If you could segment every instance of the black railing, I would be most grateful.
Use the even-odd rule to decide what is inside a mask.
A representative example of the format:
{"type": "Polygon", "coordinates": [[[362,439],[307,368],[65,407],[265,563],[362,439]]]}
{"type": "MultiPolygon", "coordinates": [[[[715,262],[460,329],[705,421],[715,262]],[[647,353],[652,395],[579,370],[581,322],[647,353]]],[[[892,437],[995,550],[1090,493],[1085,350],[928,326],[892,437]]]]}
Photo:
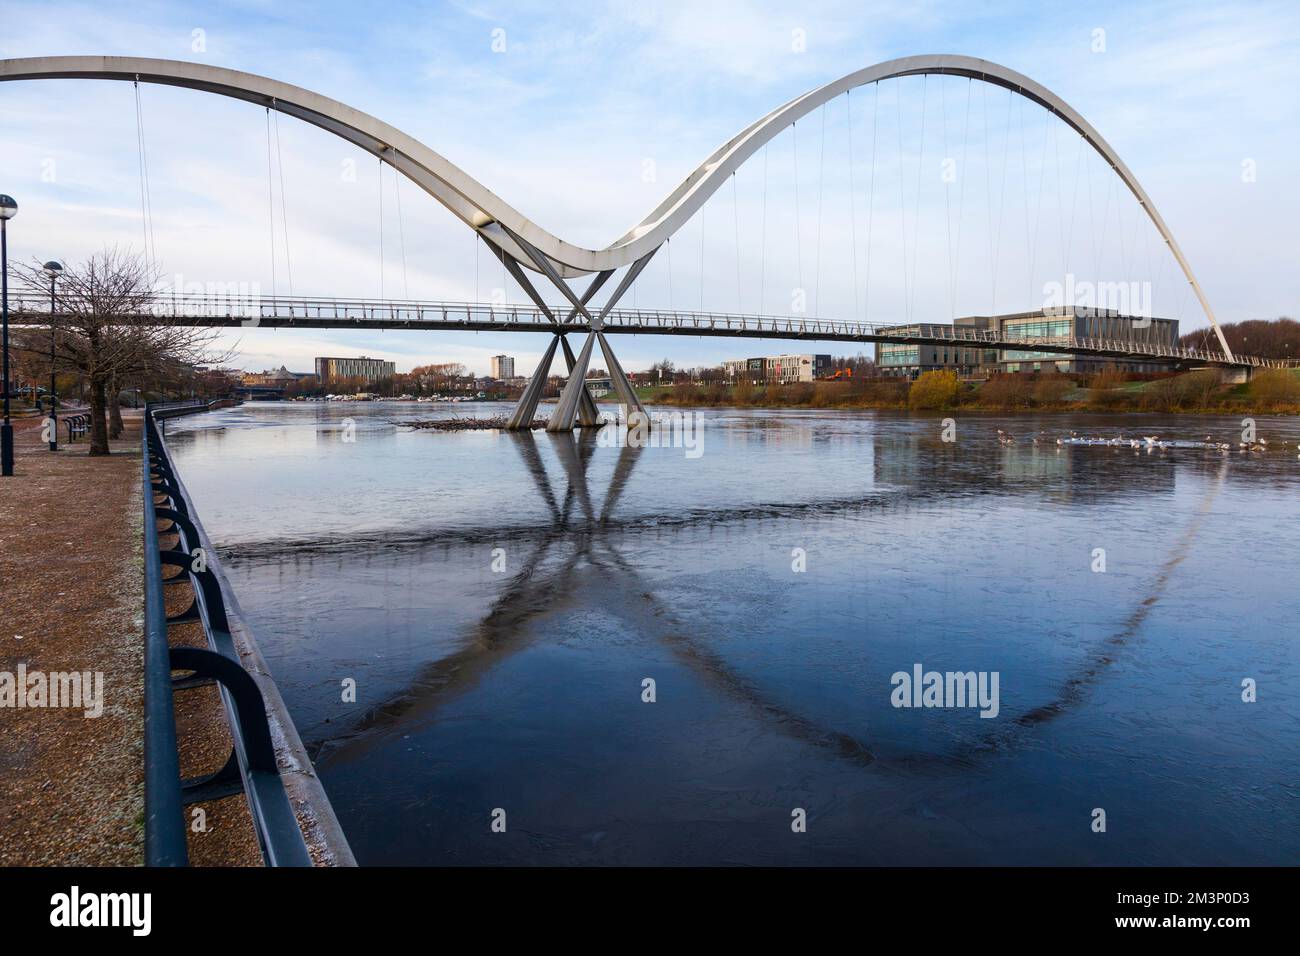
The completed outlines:
{"type": "Polygon", "coordinates": [[[183,866],[188,864],[184,810],[189,804],[244,794],[265,863],[270,866],[312,866],[312,862],[280,775],[262,694],[253,676],[242,666],[230,630],[221,583],[210,564],[216,556],[206,554],[199,522],[190,508],[163,441],[157,421],[210,408],[205,401],[146,406],[142,439],[146,613],[145,734],[145,853],[147,866],[183,866]],[[232,741],[231,753],[221,769],[202,777],[185,780],[180,777],[178,743],[173,706],[174,693],[214,684],[220,689],[232,741]],[[167,633],[171,625],[199,622],[209,648],[171,647],[167,633]],[[185,611],[168,617],[164,597],[166,586],[189,583],[194,601],[185,611]],[[159,534],[176,534],[175,546],[163,548],[159,534]],[[181,569],[175,576],[163,578],[164,565],[181,569]],[[170,526],[159,531],[158,521],[170,521],[170,526]]]}
{"type": "Polygon", "coordinates": [[[90,416],[87,414],[76,414],[63,417],[63,423],[67,429],[69,442],[74,442],[77,438],[85,436],[90,431],[90,416]]]}

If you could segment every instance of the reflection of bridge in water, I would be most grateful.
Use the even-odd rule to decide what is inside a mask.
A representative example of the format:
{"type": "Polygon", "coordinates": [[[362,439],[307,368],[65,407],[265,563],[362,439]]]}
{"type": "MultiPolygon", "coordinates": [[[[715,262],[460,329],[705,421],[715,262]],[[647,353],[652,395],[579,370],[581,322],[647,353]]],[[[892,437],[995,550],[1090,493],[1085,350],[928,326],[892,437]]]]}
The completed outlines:
{"type": "MultiPolygon", "coordinates": [[[[1068,710],[1098,681],[1158,599],[1171,573],[1187,552],[1227,467],[1219,456],[1202,456],[1213,478],[1203,507],[1158,571],[1146,597],[1111,636],[1081,661],[1056,696],[1012,718],[1008,726],[941,752],[885,756],[871,741],[840,731],[781,702],[713,649],[717,636],[699,632],[699,621],[686,626],[623,552],[645,535],[670,536],[690,528],[787,521],[874,511],[978,511],[978,497],[1016,493],[1049,475],[1085,495],[1094,490],[1092,476],[1071,463],[1100,454],[1095,449],[1028,446],[992,449],[1000,480],[988,481],[989,469],[946,468],[942,460],[930,468],[899,471],[892,463],[901,457],[930,457],[941,443],[879,435],[875,444],[875,476],[892,486],[878,493],[792,503],[701,509],[691,513],[620,516],[619,507],[644,448],[621,446],[603,496],[594,495],[588,474],[599,445],[593,432],[542,437],[532,432],[508,434],[546,509],[546,522],[493,528],[492,532],[418,530],[366,539],[302,541],[263,546],[252,544],[221,550],[227,564],[252,568],[337,561],[341,567],[365,559],[365,552],[422,551],[438,547],[460,564],[462,548],[473,547],[480,560],[482,546],[510,541],[510,574],[489,607],[452,652],[428,664],[341,733],[332,732],[312,756],[325,770],[435,724],[443,708],[478,687],[487,673],[536,642],[531,630],[538,618],[562,608],[582,582],[581,570],[597,574],[606,610],[626,620],[636,633],[653,638],[703,683],[785,735],[854,764],[896,769],[966,769],[982,755],[1012,747],[1020,735],[1068,710]],[[547,440],[561,468],[560,484],[550,475],[538,449],[547,440]]],[[[1134,490],[1163,497],[1174,490],[1172,468],[1159,464],[1134,490]]]]}

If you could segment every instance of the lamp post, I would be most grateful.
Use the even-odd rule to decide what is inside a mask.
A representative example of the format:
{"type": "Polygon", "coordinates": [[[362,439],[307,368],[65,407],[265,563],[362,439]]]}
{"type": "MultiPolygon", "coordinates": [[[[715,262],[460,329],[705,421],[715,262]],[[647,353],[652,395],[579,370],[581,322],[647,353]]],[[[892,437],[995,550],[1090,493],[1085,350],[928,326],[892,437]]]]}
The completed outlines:
{"type": "Polygon", "coordinates": [[[0,322],[2,326],[3,371],[3,423],[0,427],[0,476],[12,476],[14,464],[13,449],[13,434],[10,417],[9,330],[7,292],[7,221],[16,215],[18,207],[16,201],[11,196],[0,194],[0,322]]]}
{"type": "Polygon", "coordinates": [[[55,329],[55,311],[56,307],[55,284],[63,271],[63,265],[55,259],[43,264],[43,270],[50,280],[50,384],[49,393],[50,405],[49,424],[50,428],[49,441],[49,451],[57,451],[57,411],[55,357],[56,342],[55,329]]]}

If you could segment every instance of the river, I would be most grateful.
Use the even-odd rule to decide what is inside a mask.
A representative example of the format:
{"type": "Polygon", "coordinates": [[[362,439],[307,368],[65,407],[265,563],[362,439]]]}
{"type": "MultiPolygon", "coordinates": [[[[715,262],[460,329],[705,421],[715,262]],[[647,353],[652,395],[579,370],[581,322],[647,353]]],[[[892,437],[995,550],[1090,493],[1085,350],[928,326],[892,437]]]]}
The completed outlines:
{"type": "Polygon", "coordinates": [[[414,431],[394,423],[415,418],[504,415],[506,406],[373,403],[256,403],[167,423],[168,444],[361,864],[1171,864],[1293,864],[1300,856],[1300,596],[1300,421],[1259,418],[1267,450],[1240,452],[1241,420],[1193,416],[959,415],[744,409],[687,412],[689,428],[655,430],[650,447],[627,447],[615,425],[604,436],[414,431]],[[997,706],[899,706],[901,678],[920,671],[996,677],[997,706]],[[1232,449],[1059,446],[1071,434],[1230,442],[1232,449]]]}

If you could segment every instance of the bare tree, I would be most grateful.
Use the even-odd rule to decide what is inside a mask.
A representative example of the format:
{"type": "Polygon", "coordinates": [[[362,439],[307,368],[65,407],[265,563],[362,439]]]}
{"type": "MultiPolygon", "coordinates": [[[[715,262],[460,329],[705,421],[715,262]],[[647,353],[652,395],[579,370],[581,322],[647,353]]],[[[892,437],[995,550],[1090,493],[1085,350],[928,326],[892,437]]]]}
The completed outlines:
{"type": "MultiPolygon", "coordinates": [[[[55,363],[63,369],[81,372],[88,383],[91,414],[91,455],[110,455],[109,438],[121,433],[121,420],[118,396],[121,388],[174,377],[180,368],[223,361],[227,356],[215,353],[213,347],[220,331],[183,325],[184,319],[154,313],[159,273],[140,254],[108,247],[79,264],[65,266],[55,292],[55,363]]],[[[15,265],[18,283],[33,292],[49,295],[48,281],[38,265],[15,265]]]]}

